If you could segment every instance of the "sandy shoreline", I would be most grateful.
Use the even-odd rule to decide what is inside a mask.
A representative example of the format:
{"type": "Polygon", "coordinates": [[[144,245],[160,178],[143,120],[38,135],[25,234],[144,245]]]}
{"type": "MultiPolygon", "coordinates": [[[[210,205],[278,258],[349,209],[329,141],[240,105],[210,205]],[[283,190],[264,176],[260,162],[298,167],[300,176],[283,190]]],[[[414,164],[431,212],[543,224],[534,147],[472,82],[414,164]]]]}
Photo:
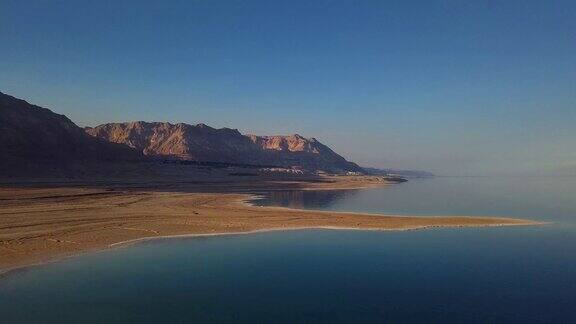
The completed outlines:
{"type": "Polygon", "coordinates": [[[78,257],[83,255],[108,251],[112,249],[125,248],[140,243],[157,240],[168,239],[178,239],[208,237],[246,235],[271,232],[290,231],[315,230],[359,231],[409,231],[422,230],[434,228],[490,227],[523,226],[543,225],[548,223],[533,222],[522,224],[500,224],[472,225],[436,226],[432,225],[412,228],[399,229],[373,228],[357,228],[335,227],[324,226],[314,227],[271,228],[239,232],[200,233],[198,234],[185,234],[145,237],[139,238],[113,243],[102,249],[84,251],[74,254],[58,256],[40,261],[36,263],[24,264],[6,268],[0,268],[0,278],[5,275],[32,267],[45,265],[46,264],[61,261],[70,258],[78,257]]]}
{"type": "Polygon", "coordinates": [[[139,186],[135,189],[116,184],[94,188],[80,185],[68,186],[60,184],[56,186],[3,186],[0,190],[0,273],[10,270],[57,260],[67,257],[132,244],[146,240],[166,238],[242,234],[270,231],[311,229],[370,230],[411,230],[441,227],[473,227],[535,225],[540,223],[533,221],[501,217],[486,217],[448,216],[424,217],[302,210],[279,207],[257,207],[246,203],[254,196],[241,191],[252,189],[257,190],[302,189],[347,189],[388,185],[380,179],[362,177],[333,178],[326,182],[276,182],[252,184],[248,183],[200,184],[164,188],[157,185],[139,186]],[[211,192],[201,192],[209,188],[211,192]]]}

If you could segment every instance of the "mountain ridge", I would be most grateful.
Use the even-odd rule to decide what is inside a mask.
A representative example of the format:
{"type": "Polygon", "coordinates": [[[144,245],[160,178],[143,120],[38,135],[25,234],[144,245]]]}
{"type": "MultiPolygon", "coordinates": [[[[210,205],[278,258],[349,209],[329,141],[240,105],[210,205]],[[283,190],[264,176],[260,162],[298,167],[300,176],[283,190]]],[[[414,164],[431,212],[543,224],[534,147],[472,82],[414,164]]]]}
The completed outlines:
{"type": "Polygon", "coordinates": [[[364,173],[363,169],[356,164],[348,161],[315,138],[306,138],[298,134],[261,136],[250,134],[244,135],[238,129],[226,128],[214,128],[202,123],[192,125],[184,123],[148,122],[109,123],[94,127],[79,127],[66,116],[9,95],[0,92],[0,170],[0,175],[19,176],[49,174],[64,176],[92,173],[97,170],[104,173],[114,169],[109,162],[124,164],[125,170],[130,170],[130,166],[124,162],[141,162],[167,159],[238,165],[265,166],[269,168],[278,168],[315,172],[323,171],[330,173],[364,173]]]}
{"type": "Polygon", "coordinates": [[[102,124],[95,127],[86,127],[85,131],[91,135],[111,142],[125,144],[152,158],[166,158],[184,160],[276,165],[281,167],[296,168],[302,168],[310,171],[343,172],[363,172],[362,168],[352,162],[348,161],[314,138],[306,138],[298,134],[261,136],[250,134],[245,135],[236,129],[228,128],[214,128],[202,123],[196,124],[136,121],[132,122],[102,124]]]}

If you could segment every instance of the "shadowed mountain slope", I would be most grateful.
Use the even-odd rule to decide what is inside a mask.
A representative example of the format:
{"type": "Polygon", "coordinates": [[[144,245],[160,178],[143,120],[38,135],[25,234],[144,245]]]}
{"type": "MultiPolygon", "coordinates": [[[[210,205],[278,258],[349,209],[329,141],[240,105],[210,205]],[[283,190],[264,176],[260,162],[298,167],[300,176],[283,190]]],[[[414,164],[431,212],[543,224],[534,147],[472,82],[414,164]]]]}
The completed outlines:
{"type": "Polygon", "coordinates": [[[141,159],[141,154],[128,146],[109,142],[90,136],[65,116],[57,114],[48,109],[33,105],[23,100],[15,98],[0,92],[0,162],[3,166],[2,174],[13,173],[18,170],[59,167],[72,163],[82,163],[86,162],[95,163],[113,161],[131,161],[141,159]]]}

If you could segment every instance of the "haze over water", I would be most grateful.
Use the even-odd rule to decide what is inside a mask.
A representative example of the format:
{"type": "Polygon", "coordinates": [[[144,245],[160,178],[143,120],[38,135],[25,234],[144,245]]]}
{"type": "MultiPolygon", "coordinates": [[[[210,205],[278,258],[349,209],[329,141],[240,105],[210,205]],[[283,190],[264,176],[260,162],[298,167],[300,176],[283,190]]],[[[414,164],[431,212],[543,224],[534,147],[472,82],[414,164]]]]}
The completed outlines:
{"type": "Polygon", "coordinates": [[[554,222],[545,226],[424,230],[401,232],[308,230],[197,238],[156,240],[120,249],[87,255],[13,273],[0,279],[0,312],[5,321],[52,322],[196,321],[233,322],[347,322],[358,321],[381,322],[500,322],[575,322],[576,301],[576,203],[572,196],[576,189],[576,178],[436,178],[412,181],[387,188],[356,191],[294,192],[276,193],[261,204],[279,204],[304,208],[426,215],[491,215],[523,217],[554,222]]]}
{"type": "Polygon", "coordinates": [[[408,182],[386,187],[367,190],[323,191],[290,191],[268,192],[264,197],[253,202],[259,205],[265,205],[339,211],[351,211],[407,215],[506,216],[551,221],[565,225],[576,223],[576,205],[574,201],[576,189],[576,177],[437,177],[432,179],[412,179],[408,182]]]}

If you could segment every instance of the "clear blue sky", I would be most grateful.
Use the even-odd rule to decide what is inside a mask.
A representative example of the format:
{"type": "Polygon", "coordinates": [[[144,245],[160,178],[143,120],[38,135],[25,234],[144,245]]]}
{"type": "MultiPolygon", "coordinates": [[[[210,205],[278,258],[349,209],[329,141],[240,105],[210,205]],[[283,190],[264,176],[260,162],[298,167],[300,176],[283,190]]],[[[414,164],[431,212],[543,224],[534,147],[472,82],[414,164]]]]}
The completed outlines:
{"type": "Polygon", "coordinates": [[[94,125],[105,122],[136,120],[206,123],[216,127],[230,127],[257,134],[297,133],[322,140],[349,159],[368,166],[425,169],[444,175],[576,173],[576,1],[344,1],[50,1],[0,0],[0,90],[67,115],[79,125],[94,125]]]}

